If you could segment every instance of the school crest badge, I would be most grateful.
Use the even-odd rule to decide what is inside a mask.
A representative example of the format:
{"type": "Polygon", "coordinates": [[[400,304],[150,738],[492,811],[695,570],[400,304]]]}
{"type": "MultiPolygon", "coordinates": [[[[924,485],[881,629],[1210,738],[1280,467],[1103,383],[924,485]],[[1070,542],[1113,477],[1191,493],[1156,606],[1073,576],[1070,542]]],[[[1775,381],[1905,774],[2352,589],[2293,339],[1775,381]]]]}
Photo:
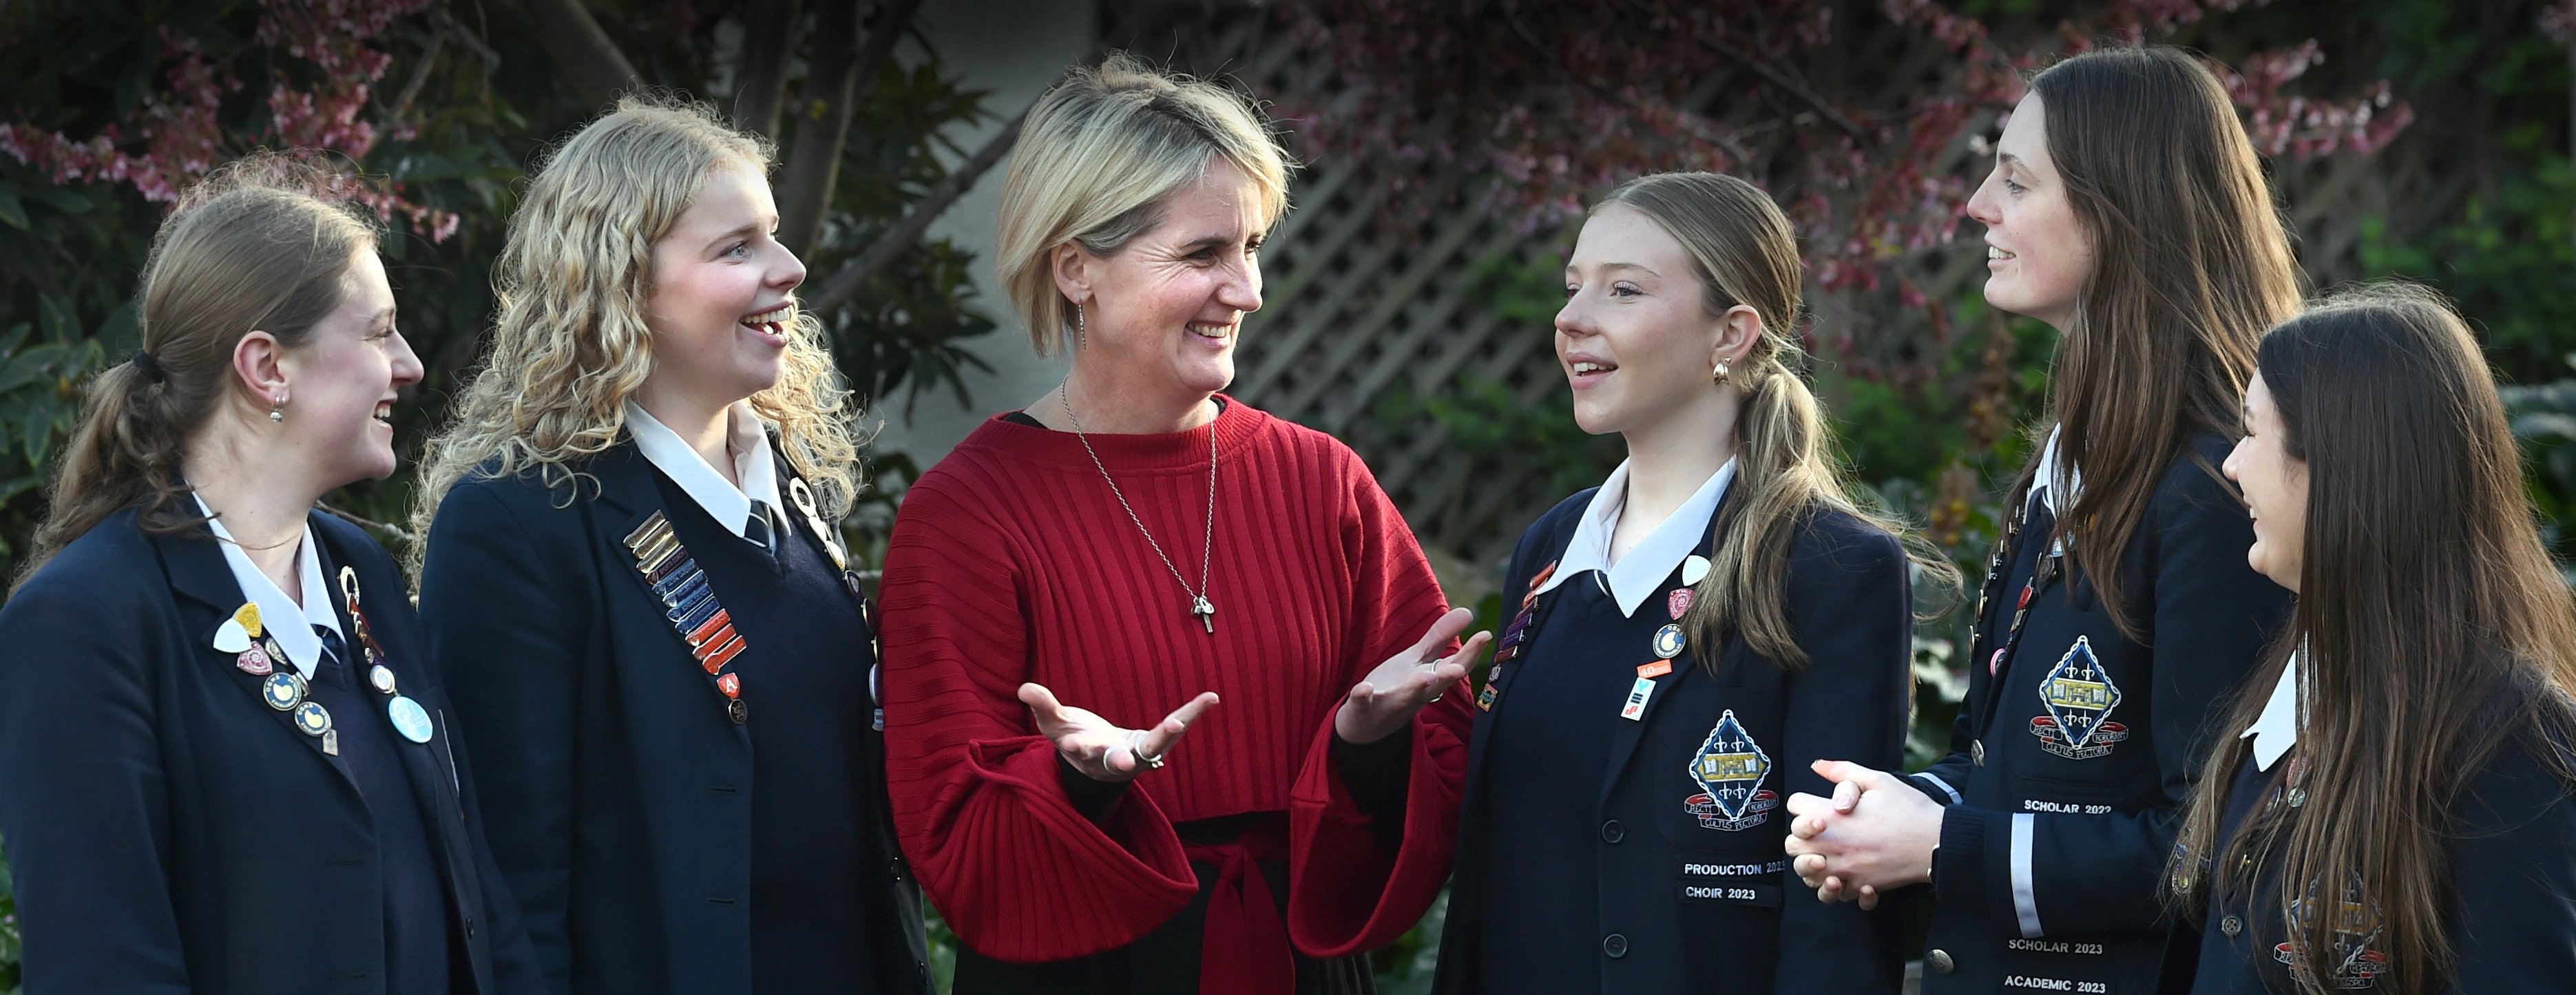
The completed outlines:
{"type": "Polygon", "coordinates": [[[1779,803],[1777,793],[1762,786],[1774,765],[1729,708],[1693,756],[1688,768],[1689,777],[1703,791],[1684,800],[1685,808],[1705,828],[1724,831],[1743,831],[1762,824],[1779,803]]]}
{"type": "MultiPolygon", "coordinates": [[[[2382,932],[2370,908],[2360,901],[2348,899],[2337,904],[2330,954],[2324,959],[2331,973],[2324,987],[2335,990],[2362,990],[2375,988],[2378,977],[2392,969],[2390,957],[2373,946],[2382,932]]],[[[2298,961],[2299,944],[2294,941],[2274,944],[2274,960],[2291,967],[2294,974],[2304,977],[2309,973],[2298,961]]],[[[2313,913],[2315,895],[2312,891],[2306,898],[2292,901],[2289,910],[2294,920],[2304,927],[2313,913]]]]}
{"type": "Polygon", "coordinates": [[[2080,635],[2075,643],[2043,677],[2038,688],[2046,713],[2031,719],[2030,732],[2041,740],[2042,749],[2054,755],[2079,760],[2107,756],[2113,744],[2128,738],[2125,726],[2108,720],[2123,695],[2092,652],[2088,638],[2080,635]]]}

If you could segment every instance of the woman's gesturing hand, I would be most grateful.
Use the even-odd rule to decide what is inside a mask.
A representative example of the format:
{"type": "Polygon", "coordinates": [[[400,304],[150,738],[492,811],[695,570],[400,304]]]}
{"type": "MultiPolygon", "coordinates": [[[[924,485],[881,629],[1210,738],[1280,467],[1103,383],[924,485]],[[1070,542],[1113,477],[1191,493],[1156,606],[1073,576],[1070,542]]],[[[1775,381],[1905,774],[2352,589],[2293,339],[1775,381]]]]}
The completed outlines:
{"type": "Polygon", "coordinates": [[[1030,708],[1040,734],[1051,740],[1065,760],[1087,777],[1104,782],[1125,782],[1162,765],[1164,755],[1202,714],[1220,700],[1215,692],[1203,692],[1148,729],[1132,730],[1114,725],[1090,710],[1063,705],[1047,687],[1034,683],[1023,683],[1016,696],[1030,708]]]}
{"type": "Polygon", "coordinates": [[[1434,658],[1437,648],[1458,636],[1474,618],[1468,609],[1456,607],[1434,622],[1417,643],[1380,664],[1352,688],[1335,715],[1335,735],[1352,744],[1374,743],[1404,729],[1422,708],[1438,699],[1466,676],[1468,665],[1491,639],[1490,632],[1477,632],[1455,654],[1434,658]]]}
{"type": "Polygon", "coordinates": [[[1785,847],[1796,875],[1824,901],[1856,901],[1864,908],[1875,908],[1882,893],[1929,880],[1932,855],[1939,843],[1944,809],[1893,775],[1847,761],[1819,760],[1811,768],[1837,786],[1831,799],[1800,793],[1793,794],[1786,805],[1794,817],[1785,847]]]}

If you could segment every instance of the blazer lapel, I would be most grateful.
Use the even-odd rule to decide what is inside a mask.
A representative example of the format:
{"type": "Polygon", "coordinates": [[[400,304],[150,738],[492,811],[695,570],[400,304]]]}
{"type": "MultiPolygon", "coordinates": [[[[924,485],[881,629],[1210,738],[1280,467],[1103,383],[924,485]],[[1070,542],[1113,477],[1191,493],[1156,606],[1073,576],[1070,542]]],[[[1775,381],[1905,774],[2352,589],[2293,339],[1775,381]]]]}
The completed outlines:
{"type": "MultiPolygon", "coordinates": [[[[1673,671],[1655,680],[1656,686],[1636,720],[1617,723],[1598,802],[1605,806],[1641,741],[1644,732],[1659,707],[1680,694],[1682,686],[1696,678],[1704,679],[1698,660],[1720,661],[1736,639],[1731,637],[1724,645],[1692,648],[1669,660],[1673,671]]],[[[1729,523],[1729,512],[1739,504],[1731,484],[1712,512],[1701,541],[1692,555],[1704,555],[1713,549],[1721,529],[1729,523]]],[[[1682,587],[1682,567],[1678,565],[1665,581],[1665,591],[1682,587]]],[[[1664,606],[1650,600],[1638,609],[1644,613],[1664,610],[1664,606]]]]}
{"type": "MultiPolygon", "coordinates": [[[[336,771],[352,792],[356,791],[355,781],[341,758],[324,752],[322,738],[305,734],[295,724],[291,714],[268,707],[262,689],[265,678],[240,669],[237,655],[214,648],[216,632],[247,599],[210,530],[200,526],[186,532],[149,536],[163,559],[173,590],[186,602],[178,607],[201,665],[220,668],[226,679],[242,689],[241,707],[268,713],[287,736],[299,742],[336,771]]],[[[293,667],[288,661],[278,659],[272,665],[280,670],[293,667]]],[[[285,624],[303,624],[300,619],[283,620],[285,624]]]]}
{"type": "MultiPolygon", "coordinates": [[[[645,661],[646,666],[684,669],[697,674],[697,682],[712,699],[706,706],[722,713],[733,700],[724,694],[718,676],[702,665],[651,580],[639,566],[636,553],[626,542],[656,516],[666,513],[653,468],[629,439],[594,461],[591,471],[600,484],[599,514],[590,517],[595,543],[604,550],[612,572],[623,574],[674,652],[666,660],[645,661]]],[[[749,733],[738,723],[728,723],[747,747],[749,733]]]]}

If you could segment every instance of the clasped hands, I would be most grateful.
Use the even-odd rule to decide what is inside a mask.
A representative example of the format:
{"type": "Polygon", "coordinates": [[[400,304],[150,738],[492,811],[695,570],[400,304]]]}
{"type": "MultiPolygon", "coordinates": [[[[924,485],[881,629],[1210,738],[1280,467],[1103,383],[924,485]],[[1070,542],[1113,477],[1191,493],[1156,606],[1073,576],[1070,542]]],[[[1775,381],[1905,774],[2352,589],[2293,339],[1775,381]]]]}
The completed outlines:
{"type": "MultiPolygon", "coordinates": [[[[1490,633],[1478,632],[1455,653],[1434,657],[1439,648],[1458,636],[1472,620],[1472,612],[1459,607],[1434,622],[1417,643],[1377,666],[1352,688],[1335,714],[1335,735],[1354,744],[1374,743],[1405,728],[1418,713],[1466,676],[1467,665],[1490,639],[1490,633]]],[[[1126,782],[1154,767],[1200,717],[1220,700],[1216,692],[1202,692],[1147,730],[1122,728],[1089,710],[1062,704],[1048,687],[1035,683],[1023,683],[1016,695],[1030,709],[1040,734],[1052,741],[1063,759],[1087,777],[1104,782],[1126,782]]]]}
{"type": "Polygon", "coordinates": [[[1786,803],[1793,820],[1784,847],[1802,884],[1815,889],[1820,902],[1857,901],[1863,909],[1875,909],[1884,892],[1929,881],[1932,855],[1939,842],[1944,809],[1894,775],[1845,761],[1817,760],[1810,768],[1836,786],[1831,799],[1795,792],[1786,803]]]}

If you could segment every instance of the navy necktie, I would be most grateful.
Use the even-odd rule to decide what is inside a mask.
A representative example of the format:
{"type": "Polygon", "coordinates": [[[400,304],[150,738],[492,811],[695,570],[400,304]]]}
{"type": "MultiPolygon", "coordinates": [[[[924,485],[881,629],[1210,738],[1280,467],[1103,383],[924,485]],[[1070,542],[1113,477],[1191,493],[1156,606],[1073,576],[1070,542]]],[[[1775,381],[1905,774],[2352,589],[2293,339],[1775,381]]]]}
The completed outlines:
{"type": "Polygon", "coordinates": [[[771,508],[764,502],[756,499],[751,502],[751,510],[743,532],[745,539],[765,549],[774,549],[774,543],[771,508]]]}
{"type": "Polygon", "coordinates": [[[346,646],[338,632],[324,625],[316,624],[312,626],[320,641],[322,653],[315,666],[315,677],[330,682],[333,686],[346,689],[353,686],[347,661],[346,646]]]}

